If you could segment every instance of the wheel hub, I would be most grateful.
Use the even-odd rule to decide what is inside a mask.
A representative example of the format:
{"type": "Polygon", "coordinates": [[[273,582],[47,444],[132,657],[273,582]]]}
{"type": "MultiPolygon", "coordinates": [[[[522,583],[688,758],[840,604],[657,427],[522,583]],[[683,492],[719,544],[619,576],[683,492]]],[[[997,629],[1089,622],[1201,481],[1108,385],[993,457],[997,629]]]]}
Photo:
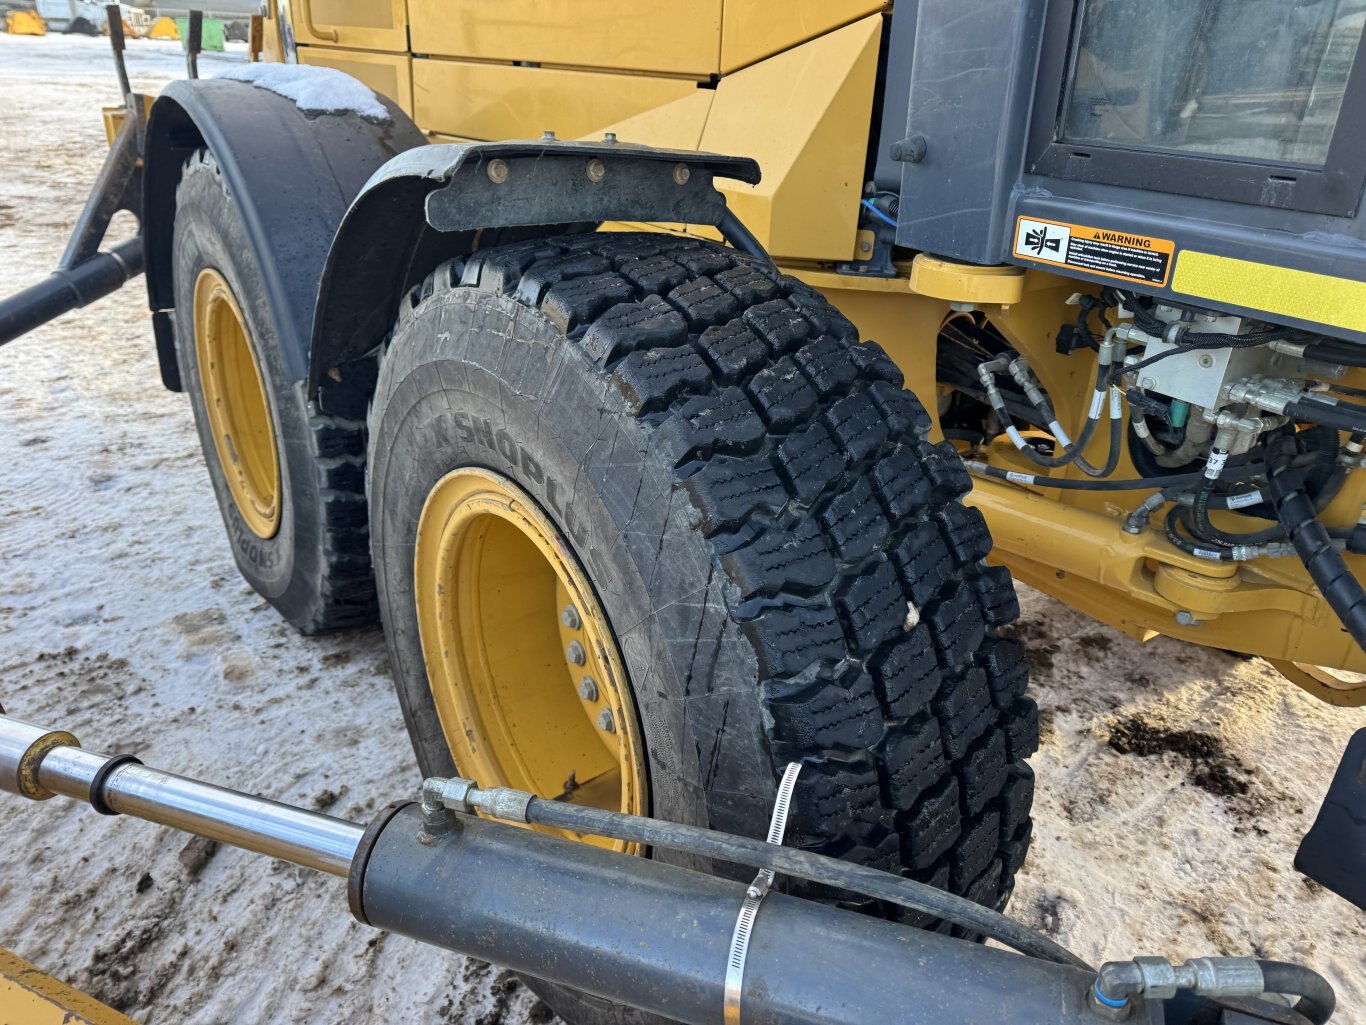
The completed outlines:
{"type": "Polygon", "coordinates": [[[207,416],[219,462],[236,507],[250,530],[263,540],[273,537],[279,529],[281,512],[278,451],[263,379],[238,303],[224,277],[216,270],[206,267],[197,278],[194,295],[194,337],[201,385],[207,416]]]}
{"type": "MultiPolygon", "coordinates": [[[[460,468],[443,477],[429,494],[420,517],[415,546],[415,602],[429,682],[446,739],[460,772],[487,786],[501,785],[529,791],[544,797],[638,814],[647,810],[647,790],[644,751],[626,672],[605,614],[569,542],[528,494],[506,477],[482,468],[460,468]]],[[[600,838],[574,835],[575,839],[626,850],[626,845],[600,838]]]]}

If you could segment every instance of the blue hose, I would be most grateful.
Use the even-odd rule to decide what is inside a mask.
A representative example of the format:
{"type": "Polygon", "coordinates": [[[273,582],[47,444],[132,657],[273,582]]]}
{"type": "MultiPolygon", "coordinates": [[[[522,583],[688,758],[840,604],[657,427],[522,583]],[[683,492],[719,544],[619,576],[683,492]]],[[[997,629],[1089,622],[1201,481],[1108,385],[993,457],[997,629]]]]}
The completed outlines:
{"type": "Polygon", "coordinates": [[[881,210],[870,200],[865,198],[860,201],[861,205],[886,224],[894,228],[898,226],[897,221],[889,216],[881,210]]]}

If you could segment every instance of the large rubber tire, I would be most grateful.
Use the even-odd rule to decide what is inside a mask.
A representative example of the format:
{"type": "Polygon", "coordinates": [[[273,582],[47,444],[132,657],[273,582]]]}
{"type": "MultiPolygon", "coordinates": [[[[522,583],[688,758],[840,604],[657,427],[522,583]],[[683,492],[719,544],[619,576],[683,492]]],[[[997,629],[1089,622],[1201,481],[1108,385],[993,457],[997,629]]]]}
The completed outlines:
{"type": "Polygon", "coordinates": [[[241,214],[228,192],[215,159],[203,149],[188,159],[178,188],[172,252],[178,360],[182,382],[189,393],[209,473],[236,562],[244,578],[294,626],[306,634],[370,623],[376,616],[364,488],[365,423],[311,414],[301,384],[287,379],[262,273],[256,261],[241,214]],[[205,407],[195,343],[194,286],[204,268],[216,269],[226,280],[241,311],[264,386],[277,445],[281,498],[280,521],[274,536],[263,539],[251,530],[234,500],[219,459],[205,407]]]}
{"type": "MultiPolygon", "coordinates": [[[[1004,906],[1029,842],[1033,775],[1022,762],[1037,746],[1037,708],[1025,692],[1027,672],[1020,645],[997,632],[1019,613],[1009,573],[982,565],[991,543],[981,515],[960,503],[970,481],[953,449],[926,441],[928,418],[891,360],[813,290],[729,249],[664,235],[602,233],[513,244],[441,265],[405,303],[382,362],[370,419],[369,496],[377,582],[396,684],[423,773],[454,771],[428,686],[414,604],[413,539],[424,500],[435,483],[457,466],[481,465],[517,481],[561,527],[594,584],[630,673],[648,756],[652,815],[752,836],[764,835],[783,765],[803,761],[787,842],[912,876],[994,907],[1004,906]]],[[[602,1002],[551,989],[550,1003],[575,1023],[631,1020],[602,1002]]]]}

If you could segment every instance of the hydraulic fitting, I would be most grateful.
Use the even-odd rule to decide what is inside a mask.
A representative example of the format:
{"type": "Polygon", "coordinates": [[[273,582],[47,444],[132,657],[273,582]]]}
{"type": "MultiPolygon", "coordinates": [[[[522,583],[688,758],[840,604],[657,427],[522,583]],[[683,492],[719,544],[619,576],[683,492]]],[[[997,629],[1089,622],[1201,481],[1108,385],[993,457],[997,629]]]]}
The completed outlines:
{"type": "Polygon", "coordinates": [[[1265,986],[1262,970],[1256,959],[1247,957],[1206,957],[1190,959],[1176,966],[1163,957],[1136,957],[1132,961],[1104,963],[1100,968],[1093,991],[1105,1006],[1116,1006],[1115,1002],[1137,997],[1152,999],[1171,999],[1178,991],[1187,990],[1197,995],[1215,998],[1257,996],[1264,992],[1265,986]]]}

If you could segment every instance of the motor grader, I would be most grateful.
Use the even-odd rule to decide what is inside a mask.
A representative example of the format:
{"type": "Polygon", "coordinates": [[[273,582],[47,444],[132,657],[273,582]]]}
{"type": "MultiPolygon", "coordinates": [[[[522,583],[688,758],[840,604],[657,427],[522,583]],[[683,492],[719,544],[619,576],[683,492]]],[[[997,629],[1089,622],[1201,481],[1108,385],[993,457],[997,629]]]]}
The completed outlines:
{"type": "MultiPolygon", "coordinates": [[[[357,917],[516,967],[567,1021],[682,1020],[906,1020],[1322,1021],[1332,997],[1291,968],[1133,963],[1098,973],[1001,916],[1028,848],[1039,713],[1029,694],[1012,575],[1142,640],[1160,634],[1266,658],[1293,683],[1336,705],[1366,704],[1366,594],[1359,582],[1366,431],[1366,154],[1362,0],[1139,3],[1128,0],[514,1],[474,6],[423,0],[280,0],[253,23],[252,62],[210,80],[197,77],[198,16],[190,16],[189,76],[153,98],[133,93],[107,119],[112,149],[57,274],[0,305],[0,342],[145,275],[162,384],[188,395],[233,553],[245,579],[304,634],[382,622],[407,729],[425,777],[423,801],[354,834],[308,819],[283,855],[270,810],[185,814],[145,767],[79,754],[70,735],[4,720],[7,787],[34,797],[60,792],[349,875],[357,917]],[[693,979],[673,943],[700,942],[697,924],[626,954],[644,919],[559,921],[517,933],[532,887],[565,902],[576,878],[658,887],[648,918],[670,923],[704,887],[735,929],[701,931],[725,957],[693,979]],[[479,932],[454,900],[414,911],[415,888],[466,858],[474,873],[522,873],[479,932]],[[823,990],[821,931],[850,939],[849,984],[823,990]],[[758,915],[774,870],[793,875],[790,932],[758,915]],[[749,930],[798,962],[745,974],[749,930]],[[135,213],[139,236],[100,251],[111,215],[135,213]],[[933,952],[894,987],[879,970],[909,950],[933,952]],[[384,837],[399,837],[372,901],[365,878],[384,837]],[[1295,1011],[1245,999],[1266,990],[1301,994],[1295,1011]],[[967,942],[985,935],[1035,956],[1013,959],[967,942]],[[313,827],[330,836],[327,855],[306,852],[313,827]]],[[[1299,864],[1348,899],[1363,903],[1359,795],[1350,751],[1299,864]]]]}

